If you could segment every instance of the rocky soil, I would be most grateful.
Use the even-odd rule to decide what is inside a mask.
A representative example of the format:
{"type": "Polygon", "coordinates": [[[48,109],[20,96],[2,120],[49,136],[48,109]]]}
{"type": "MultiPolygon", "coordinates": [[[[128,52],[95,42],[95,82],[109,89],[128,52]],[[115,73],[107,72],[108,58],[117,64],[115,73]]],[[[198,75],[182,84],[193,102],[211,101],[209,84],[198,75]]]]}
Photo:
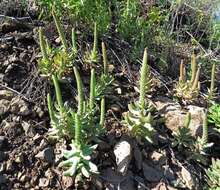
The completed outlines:
{"type": "MultiPolygon", "coordinates": [[[[62,170],[58,165],[62,159],[61,154],[61,150],[66,143],[56,143],[48,141],[47,132],[49,127],[49,120],[46,103],[46,94],[51,90],[51,86],[47,80],[40,76],[37,67],[37,62],[39,50],[37,35],[37,27],[43,24],[28,15],[26,19],[1,18],[0,33],[0,190],[4,190],[25,189],[30,190],[45,189],[75,189],[75,183],[74,178],[68,177],[63,177],[62,170]]],[[[116,189],[125,190],[143,190],[147,189],[158,190],[191,189],[201,189],[204,183],[204,173],[203,166],[189,161],[179,152],[171,147],[172,131],[176,131],[181,125],[188,109],[192,114],[192,122],[190,128],[195,137],[201,135],[202,120],[205,110],[204,106],[189,105],[183,109],[183,106],[173,101],[166,88],[171,88],[166,86],[164,80],[159,76],[154,73],[155,79],[155,85],[152,90],[152,95],[150,98],[155,105],[159,113],[166,119],[166,123],[162,123],[157,126],[158,134],[156,138],[156,144],[152,145],[134,140],[126,134],[126,130],[121,124],[122,113],[127,110],[127,103],[137,97],[134,85],[138,75],[138,66],[130,65],[123,65],[115,58],[116,62],[112,63],[116,73],[116,87],[108,97],[110,103],[107,110],[107,117],[106,126],[109,132],[102,139],[95,154],[93,159],[99,168],[100,174],[83,183],[78,184],[78,189],[99,189],[112,190],[116,189]]],[[[219,136],[214,133],[211,139],[215,143],[219,141],[219,136]]],[[[211,153],[220,151],[220,147],[215,146],[211,153]]],[[[114,57],[116,51],[112,51],[111,56],[114,57]]],[[[217,152],[216,157],[220,155],[217,152]]]]}

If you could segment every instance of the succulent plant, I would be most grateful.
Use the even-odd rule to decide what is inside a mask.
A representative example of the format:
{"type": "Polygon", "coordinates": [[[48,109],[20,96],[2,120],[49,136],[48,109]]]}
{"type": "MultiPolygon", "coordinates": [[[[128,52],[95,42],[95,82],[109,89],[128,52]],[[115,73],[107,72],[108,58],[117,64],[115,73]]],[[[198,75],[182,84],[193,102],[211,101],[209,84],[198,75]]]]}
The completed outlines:
{"type": "Polygon", "coordinates": [[[55,10],[52,10],[53,19],[54,19],[57,30],[62,43],[63,47],[57,48],[51,48],[48,42],[43,35],[42,28],[39,29],[39,38],[42,57],[39,61],[39,65],[41,73],[44,75],[51,77],[52,75],[56,75],[59,79],[60,78],[64,75],[70,73],[76,56],[77,54],[77,48],[76,41],[75,32],[76,31],[72,30],[72,47],[68,49],[68,44],[66,39],[65,37],[64,30],[56,14],[55,10]]]}
{"type": "Polygon", "coordinates": [[[151,113],[154,109],[152,105],[145,100],[145,98],[146,90],[149,89],[150,83],[150,72],[149,67],[147,64],[147,49],[145,49],[143,59],[143,63],[141,68],[140,85],[140,93],[139,100],[135,102],[130,103],[128,106],[128,112],[125,113],[124,116],[125,121],[124,122],[127,126],[131,134],[132,135],[139,138],[142,137],[146,139],[148,141],[152,143],[153,142],[152,138],[155,132],[155,130],[152,125],[153,125],[153,117],[151,113]]]}
{"type": "Polygon", "coordinates": [[[207,182],[209,187],[206,189],[211,190],[219,190],[220,188],[220,160],[218,159],[212,159],[212,164],[206,171],[207,178],[207,182]]]}
{"type": "Polygon", "coordinates": [[[189,160],[195,160],[199,162],[205,164],[203,165],[207,164],[206,151],[209,148],[214,144],[212,143],[208,143],[208,129],[207,118],[206,114],[203,120],[203,130],[202,137],[197,137],[197,139],[194,137],[192,135],[189,128],[189,125],[191,121],[191,115],[188,111],[186,118],[184,126],[180,128],[179,129],[175,134],[174,132],[174,140],[172,144],[175,148],[176,145],[180,151],[186,150],[187,155],[189,160]]]}
{"type": "Polygon", "coordinates": [[[209,108],[208,119],[209,123],[213,123],[214,125],[214,129],[220,133],[220,104],[214,103],[216,104],[214,104],[209,108]]]}
{"type": "Polygon", "coordinates": [[[65,161],[61,162],[59,166],[62,167],[67,168],[67,169],[64,173],[65,176],[68,176],[81,175],[81,174],[86,177],[89,178],[91,174],[98,174],[98,169],[96,165],[90,161],[91,159],[91,155],[95,149],[96,149],[97,145],[90,146],[83,143],[83,139],[81,134],[82,128],[80,117],[77,113],[75,116],[75,138],[70,145],[71,146],[71,150],[66,150],[62,153],[66,159],[65,161]]]}
{"type": "Polygon", "coordinates": [[[176,84],[175,91],[175,96],[181,98],[186,101],[190,101],[193,100],[198,97],[200,89],[199,74],[200,76],[200,70],[199,66],[197,69],[196,59],[195,54],[192,54],[191,63],[191,79],[189,80],[186,79],[186,70],[183,61],[181,61],[180,68],[180,75],[178,83],[176,84]]]}
{"type": "Polygon", "coordinates": [[[95,88],[95,98],[97,99],[101,99],[108,89],[113,82],[114,80],[113,76],[108,72],[108,68],[107,55],[106,48],[104,42],[102,42],[102,49],[103,65],[103,73],[102,73],[100,78],[97,81],[95,88]]]}
{"type": "Polygon", "coordinates": [[[85,59],[86,62],[89,63],[97,63],[98,61],[98,49],[97,51],[98,46],[97,48],[98,42],[98,38],[97,29],[97,25],[98,24],[94,23],[94,36],[93,47],[91,51],[92,52],[87,53],[85,59]]]}
{"type": "Polygon", "coordinates": [[[193,138],[191,133],[190,130],[189,126],[191,121],[191,115],[189,111],[186,116],[184,126],[179,128],[177,132],[173,132],[174,140],[172,144],[173,147],[176,147],[177,146],[179,150],[183,150],[183,148],[188,148],[192,146],[193,146],[194,142],[194,138],[193,138]]]}
{"type": "Polygon", "coordinates": [[[216,92],[215,83],[215,78],[216,64],[214,63],[213,62],[211,74],[211,79],[210,88],[208,90],[208,96],[207,97],[209,101],[213,100],[215,97],[215,90],[216,92]]]}
{"type": "Polygon", "coordinates": [[[58,81],[57,77],[53,75],[52,77],[55,88],[56,96],[56,100],[57,104],[55,104],[55,107],[53,106],[50,94],[47,95],[47,97],[48,109],[51,121],[51,127],[53,127],[49,129],[49,136],[52,138],[59,139],[65,136],[67,136],[70,138],[72,137],[74,130],[73,131],[74,123],[74,117],[75,113],[65,105],[64,104],[62,98],[61,92],[58,81]]]}

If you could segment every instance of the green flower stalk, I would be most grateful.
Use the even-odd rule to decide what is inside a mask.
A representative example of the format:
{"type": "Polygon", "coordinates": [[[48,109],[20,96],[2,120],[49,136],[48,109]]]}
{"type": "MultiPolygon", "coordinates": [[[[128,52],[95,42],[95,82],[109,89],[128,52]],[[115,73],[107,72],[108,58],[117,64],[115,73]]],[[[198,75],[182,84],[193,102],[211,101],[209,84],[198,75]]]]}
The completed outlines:
{"type": "Polygon", "coordinates": [[[97,32],[97,25],[95,22],[94,27],[94,37],[93,48],[91,52],[90,59],[89,57],[89,61],[93,62],[97,62],[97,57],[98,57],[97,53],[98,55],[97,50],[98,39],[97,32]]]}
{"type": "Polygon", "coordinates": [[[197,71],[196,57],[194,53],[193,52],[191,59],[191,69],[192,73],[190,74],[192,74],[191,79],[191,84],[193,84],[196,76],[196,71],[197,73],[196,69],[197,71]]]}
{"type": "Polygon", "coordinates": [[[204,145],[208,143],[208,125],[207,116],[206,113],[203,119],[203,125],[202,140],[202,144],[204,144],[204,145]]]}
{"type": "Polygon", "coordinates": [[[189,112],[188,111],[184,122],[184,127],[187,127],[188,128],[190,124],[191,120],[191,113],[189,112]]]}
{"type": "Polygon", "coordinates": [[[80,138],[81,140],[81,123],[80,118],[78,114],[75,114],[75,144],[80,148],[81,142],[80,138]]]}
{"type": "Polygon", "coordinates": [[[72,37],[71,35],[72,39],[72,51],[75,55],[77,52],[77,47],[76,40],[76,36],[74,28],[72,30],[72,37]]]}
{"type": "Polygon", "coordinates": [[[180,73],[179,82],[185,82],[186,78],[186,75],[185,77],[186,73],[185,68],[183,61],[184,60],[181,60],[180,69],[180,73]]]}
{"type": "Polygon", "coordinates": [[[83,92],[82,85],[82,81],[80,77],[80,75],[76,67],[74,67],[74,72],[76,79],[77,84],[78,98],[78,115],[81,116],[83,112],[83,106],[84,108],[83,103],[84,105],[83,101],[84,103],[83,92]]]}
{"type": "Polygon", "coordinates": [[[64,33],[64,31],[60,22],[55,12],[55,10],[52,10],[52,15],[55,22],[56,27],[60,37],[63,45],[64,47],[65,52],[67,53],[68,51],[68,47],[66,39],[64,33]]]}
{"type": "Polygon", "coordinates": [[[215,75],[216,65],[215,62],[212,66],[211,79],[210,89],[209,94],[209,99],[212,99],[214,95],[215,89],[215,75]]]}
{"type": "Polygon", "coordinates": [[[100,113],[101,111],[100,118],[100,127],[103,128],[105,120],[105,99],[106,98],[102,97],[101,102],[101,108],[100,113]]]}
{"type": "Polygon", "coordinates": [[[192,91],[196,90],[197,88],[198,90],[200,85],[199,82],[200,69],[199,67],[196,73],[194,81],[192,87],[192,91]]]}
{"type": "Polygon", "coordinates": [[[51,121],[55,121],[55,116],[53,106],[51,97],[49,93],[47,94],[47,98],[48,110],[51,121]]]}
{"type": "Polygon", "coordinates": [[[46,43],[45,38],[44,38],[42,29],[40,26],[39,31],[39,35],[40,47],[43,58],[45,61],[49,61],[48,54],[47,56],[46,43]]]}
{"type": "Polygon", "coordinates": [[[144,109],[145,103],[145,96],[146,90],[149,90],[145,88],[147,87],[148,89],[149,87],[147,85],[148,81],[146,80],[148,79],[147,76],[149,73],[149,67],[147,63],[147,49],[145,48],[143,59],[143,61],[141,69],[140,84],[140,92],[139,103],[142,109],[144,109]]]}
{"type": "Polygon", "coordinates": [[[107,64],[108,66],[107,61],[107,57],[106,48],[104,42],[102,42],[102,51],[103,61],[103,65],[104,69],[102,70],[104,70],[104,74],[107,74],[108,72],[107,64]]]}
{"type": "Polygon", "coordinates": [[[93,110],[94,106],[95,96],[95,88],[96,84],[95,75],[95,71],[93,68],[91,71],[90,86],[90,93],[89,104],[90,110],[93,110]]]}
{"type": "Polygon", "coordinates": [[[61,91],[59,85],[57,77],[54,75],[52,75],[52,79],[55,87],[56,97],[59,108],[62,110],[64,106],[62,99],[61,91]]]}

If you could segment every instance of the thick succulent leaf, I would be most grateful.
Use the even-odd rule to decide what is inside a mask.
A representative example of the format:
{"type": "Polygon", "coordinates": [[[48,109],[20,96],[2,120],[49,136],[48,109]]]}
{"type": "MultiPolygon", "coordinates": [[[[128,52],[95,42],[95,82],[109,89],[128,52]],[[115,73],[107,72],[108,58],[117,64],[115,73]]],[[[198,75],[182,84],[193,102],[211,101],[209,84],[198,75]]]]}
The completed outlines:
{"type": "Polygon", "coordinates": [[[83,175],[87,178],[91,177],[90,176],[90,174],[87,169],[83,166],[82,168],[81,166],[81,171],[83,175]]]}
{"type": "Polygon", "coordinates": [[[79,161],[79,158],[74,158],[76,159],[72,159],[72,163],[70,168],[64,172],[64,175],[67,176],[71,176],[75,175],[77,169],[77,165],[79,161]]]}
{"type": "Polygon", "coordinates": [[[98,173],[98,169],[96,165],[93,163],[89,161],[88,165],[89,164],[90,171],[93,173],[98,173]]]}

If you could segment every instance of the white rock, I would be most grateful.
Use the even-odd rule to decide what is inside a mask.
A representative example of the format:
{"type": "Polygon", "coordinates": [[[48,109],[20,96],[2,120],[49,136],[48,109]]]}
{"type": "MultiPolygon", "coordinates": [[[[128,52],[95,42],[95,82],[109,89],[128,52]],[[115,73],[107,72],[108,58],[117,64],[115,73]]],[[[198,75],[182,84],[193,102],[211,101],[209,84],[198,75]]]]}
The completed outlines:
{"type": "Polygon", "coordinates": [[[131,158],[131,146],[129,142],[125,141],[120,141],[120,142],[116,144],[114,148],[114,152],[116,159],[116,163],[118,167],[117,170],[119,172],[123,175],[125,175],[127,171],[131,158]]]}

